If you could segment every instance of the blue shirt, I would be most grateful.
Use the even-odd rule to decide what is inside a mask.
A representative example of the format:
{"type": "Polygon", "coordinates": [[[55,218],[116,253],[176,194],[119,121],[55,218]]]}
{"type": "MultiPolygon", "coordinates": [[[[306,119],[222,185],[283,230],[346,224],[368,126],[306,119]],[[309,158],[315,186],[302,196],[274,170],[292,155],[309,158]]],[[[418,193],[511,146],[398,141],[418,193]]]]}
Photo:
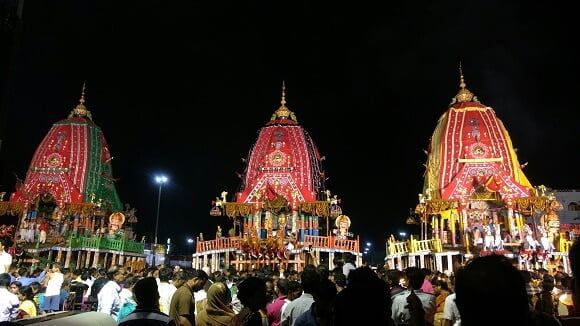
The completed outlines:
{"type": "Polygon", "coordinates": [[[295,326],[318,326],[318,324],[313,313],[312,308],[310,308],[303,313],[295,320],[294,325],[295,326]]]}
{"type": "Polygon", "coordinates": [[[26,277],[22,276],[16,279],[17,281],[21,282],[22,286],[27,286],[34,282],[38,282],[40,283],[42,281],[46,274],[46,270],[44,270],[36,277],[26,277]]]}

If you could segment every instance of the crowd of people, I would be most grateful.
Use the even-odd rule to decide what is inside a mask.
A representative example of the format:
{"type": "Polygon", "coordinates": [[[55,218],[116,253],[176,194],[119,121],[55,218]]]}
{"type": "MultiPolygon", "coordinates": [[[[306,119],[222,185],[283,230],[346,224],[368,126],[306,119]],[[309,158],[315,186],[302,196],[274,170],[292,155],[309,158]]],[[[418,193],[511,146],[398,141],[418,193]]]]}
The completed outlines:
{"type": "Polygon", "coordinates": [[[212,272],[207,268],[197,269],[162,265],[140,271],[131,271],[119,264],[106,269],[86,268],[72,271],[57,264],[30,271],[26,267],[4,266],[5,270],[0,275],[0,322],[18,323],[19,319],[72,308],[68,300],[71,292],[82,293],[82,310],[100,312],[109,316],[120,326],[147,325],[210,325],[256,326],[354,325],[358,323],[380,325],[454,326],[463,325],[580,325],[580,282],[576,282],[574,276],[580,274],[580,237],[572,246],[569,253],[572,274],[567,274],[562,267],[552,271],[541,269],[532,271],[522,270],[505,256],[493,254],[477,257],[467,262],[455,272],[443,272],[411,266],[401,270],[356,266],[352,254],[345,253],[333,261],[333,270],[325,264],[306,265],[302,271],[261,269],[249,271],[237,271],[231,268],[212,272]]]}

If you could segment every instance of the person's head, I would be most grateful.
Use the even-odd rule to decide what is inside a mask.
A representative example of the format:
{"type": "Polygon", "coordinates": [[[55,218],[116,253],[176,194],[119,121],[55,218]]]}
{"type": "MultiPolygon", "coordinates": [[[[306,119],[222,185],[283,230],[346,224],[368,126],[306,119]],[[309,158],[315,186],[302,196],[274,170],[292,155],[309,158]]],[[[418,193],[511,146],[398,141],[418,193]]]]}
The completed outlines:
{"type": "Polygon", "coordinates": [[[0,287],[4,287],[8,288],[11,279],[9,274],[7,273],[1,273],[0,276],[0,287]]]}
{"type": "Polygon", "coordinates": [[[159,300],[160,296],[158,290],[157,280],[153,277],[146,277],[139,280],[134,284],[133,289],[133,297],[139,308],[152,309],[159,309],[159,300]]]}
{"type": "Polygon", "coordinates": [[[546,292],[546,293],[550,292],[554,289],[555,285],[553,281],[545,280],[541,282],[542,292],[546,292]]]}
{"type": "Polygon", "coordinates": [[[141,278],[139,275],[130,273],[126,275],[122,283],[124,288],[128,289],[132,291],[134,286],[141,278]]]}
{"type": "Polygon", "coordinates": [[[318,273],[314,270],[305,270],[301,272],[300,278],[301,282],[303,291],[310,294],[313,294],[318,286],[320,282],[320,277],[318,273]]]}
{"type": "Polygon", "coordinates": [[[60,263],[53,263],[51,271],[54,273],[56,273],[61,272],[62,266],[60,263]]]}
{"type": "Polygon", "coordinates": [[[232,301],[232,297],[231,292],[225,283],[219,282],[214,282],[209,288],[207,292],[207,301],[206,306],[212,309],[224,309],[224,307],[228,307],[232,301]]]}
{"type": "Polygon", "coordinates": [[[270,299],[274,299],[277,296],[276,287],[272,278],[262,278],[265,280],[266,286],[266,290],[267,294],[270,299]]]}
{"type": "Polygon", "coordinates": [[[424,274],[421,269],[417,267],[411,266],[412,267],[407,267],[404,272],[405,275],[408,283],[408,286],[415,290],[416,290],[420,289],[423,284],[425,278],[424,274]]]}
{"type": "Polygon", "coordinates": [[[431,269],[427,268],[421,268],[422,273],[423,272],[425,279],[431,281],[434,275],[433,271],[431,269]]]}
{"type": "Polygon", "coordinates": [[[113,265],[107,270],[106,275],[107,278],[116,282],[119,283],[123,282],[126,274],[127,274],[125,267],[121,265],[117,264],[113,265]]]}
{"type": "Polygon", "coordinates": [[[209,279],[209,278],[208,274],[204,271],[200,269],[193,269],[195,270],[188,271],[187,283],[190,288],[191,288],[193,292],[196,292],[204,288],[204,286],[209,279]]]}
{"type": "Polygon", "coordinates": [[[400,285],[401,281],[405,278],[405,274],[400,270],[396,269],[388,269],[385,273],[387,282],[391,287],[395,286],[400,285]]]}
{"type": "Polygon", "coordinates": [[[343,259],[344,263],[349,263],[354,264],[355,262],[355,257],[352,253],[348,252],[345,252],[343,255],[343,259]]]}
{"type": "Polygon", "coordinates": [[[61,274],[62,272],[65,278],[67,277],[70,277],[72,272],[71,273],[71,269],[66,267],[62,267],[61,270],[61,274]]]}
{"type": "Polygon", "coordinates": [[[333,260],[333,264],[338,267],[342,267],[344,265],[344,261],[343,261],[342,257],[341,257],[337,255],[338,256],[334,256],[333,260]]]}
{"type": "Polygon", "coordinates": [[[29,285],[31,288],[34,294],[38,293],[40,291],[41,287],[42,287],[40,283],[35,281],[35,282],[30,283],[30,285],[29,285]]]}
{"type": "Polygon", "coordinates": [[[455,283],[456,302],[463,325],[488,325],[489,321],[482,317],[481,302],[492,302],[496,305],[510,307],[510,313],[503,315],[502,322],[507,325],[522,325],[526,324],[530,309],[524,279],[518,269],[503,255],[490,255],[477,257],[456,272],[455,283]]]}
{"type": "Polygon", "coordinates": [[[334,274],[334,282],[336,285],[337,286],[341,288],[344,288],[346,285],[347,280],[345,275],[341,272],[342,273],[338,273],[334,274]]]}
{"type": "Polygon", "coordinates": [[[9,240],[5,238],[0,238],[0,252],[5,251],[7,250],[10,245],[9,240]]]}
{"type": "Polygon", "coordinates": [[[73,269],[71,273],[72,273],[71,276],[73,279],[73,280],[81,277],[82,272],[81,269],[73,269]]]}
{"type": "Polygon", "coordinates": [[[278,294],[282,296],[286,296],[288,295],[289,287],[289,280],[284,278],[285,279],[279,279],[277,283],[278,293],[278,294]]]}
{"type": "Polygon", "coordinates": [[[257,311],[260,309],[265,309],[268,301],[268,297],[266,291],[266,285],[264,280],[260,278],[254,276],[250,276],[241,282],[237,287],[238,291],[237,296],[241,303],[252,311],[257,311]]]}
{"type": "Polygon", "coordinates": [[[304,267],[303,271],[307,271],[308,270],[313,271],[317,271],[317,267],[313,264],[306,264],[304,267]]]}
{"type": "Polygon", "coordinates": [[[173,285],[177,288],[181,287],[181,286],[187,282],[187,274],[184,270],[180,270],[180,271],[173,273],[172,282],[173,285]]]}
{"type": "Polygon", "coordinates": [[[85,281],[89,279],[90,275],[90,271],[88,270],[83,270],[80,277],[82,281],[85,281]]]}
{"type": "Polygon", "coordinates": [[[320,264],[316,266],[316,269],[320,276],[321,280],[324,279],[328,279],[330,275],[330,272],[328,266],[325,264],[320,264]]]}
{"type": "Polygon", "coordinates": [[[20,287],[21,289],[22,283],[19,281],[14,281],[10,283],[8,288],[10,292],[15,293],[13,294],[18,294],[20,287]]]}
{"type": "Polygon", "coordinates": [[[17,295],[20,301],[29,300],[33,300],[35,294],[33,290],[30,286],[24,286],[20,287],[18,292],[17,295]]]}
{"type": "Polygon", "coordinates": [[[173,273],[172,269],[168,267],[164,267],[159,270],[159,278],[160,282],[169,282],[169,281],[172,277],[172,273],[173,273]]]}
{"type": "Polygon", "coordinates": [[[288,291],[287,299],[291,301],[299,297],[302,293],[302,286],[300,282],[293,280],[289,280],[288,291]]]}
{"type": "Polygon", "coordinates": [[[337,296],[335,306],[335,325],[351,325],[361,322],[356,319],[362,314],[369,314],[376,325],[387,325],[391,314],[391,303],[388,285],[368,266],[363,266],[350,271],[348,275],[348,282],[346,286],[337,296]]]}
{"type": "Polygon", "coordinates": [[[68,291],[70,291],[70,287],[71,283],[70,280],[69,280],[65,278],[63,281],[63,283],[61,285],[61,289],[68,291]]]}
{"type": "Polygon", "coordinates": [[[432,283],[435,297],[436,296],[440,294],[443,293],[451,294],[451,289],[449,288],[448,283],[447,281],[442,279],[435,278],[431,281],[432,283]]]}
{"type": "Polygon", "coordinates": [[[29,270],[27,269],[29,268],[24,267],[20,267],[18,270],[18,275],[22,277],[28,277],[29,270]]]}

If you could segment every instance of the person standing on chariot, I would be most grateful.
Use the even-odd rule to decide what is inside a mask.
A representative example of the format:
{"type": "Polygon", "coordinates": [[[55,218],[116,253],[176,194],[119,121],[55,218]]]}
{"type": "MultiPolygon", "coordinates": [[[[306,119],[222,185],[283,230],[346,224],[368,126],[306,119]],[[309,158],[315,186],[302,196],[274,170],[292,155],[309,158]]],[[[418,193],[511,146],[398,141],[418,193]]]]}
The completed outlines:
{"type": "Polygon", "coordinates": [[[503,240],[501,236],[501,227],[500,225],[497,221],[493,223],[494,243],[493,245],[495,250],[503,251],[503,240]]]}
{"type": "Polygon", "coordinates": [[[533,232],[531,228],[528,224],[525,224],[524,227],[523,232],[525,235],[525,248],[531,250],[536,250],[537,242],[533,237],[533,232]]]}
{"type": "Polygon", "coordinates": [[[483,226],[484,240],[484,250],[488,251],[492,249],[494,237],[493,236],[492,231],[489,225],[485,225],[483,226]]]}
{"type": "Polygon", "coordinates": [[[555,247],[548,235],[548,234],[543,227],[539,227],[539,229],[541,233],[540,243],[542,247],[543,251],[547,252],[547,253],[551,252],[555,250],[555,247]]]}

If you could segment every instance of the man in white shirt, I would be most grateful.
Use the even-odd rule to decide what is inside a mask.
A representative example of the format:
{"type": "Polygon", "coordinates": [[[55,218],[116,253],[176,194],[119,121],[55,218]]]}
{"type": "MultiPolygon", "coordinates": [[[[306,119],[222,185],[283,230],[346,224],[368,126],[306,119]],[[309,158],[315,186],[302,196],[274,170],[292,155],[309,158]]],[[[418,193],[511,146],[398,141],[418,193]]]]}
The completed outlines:
{"type": "Polygon", "coordinates": [[[58,263],[54,263],[51,272],[47,274],[48,280],[45,291],[44,300],[44,306],[41,308],[46,312],[52,312],[59,311],[60,297],[60,293],[61,287],[64,281],[64,276],[61,272],[61,265],[58,263]]]}
{"type": "Polygon", "coordinates": [[[420,268],[416,267],[406,267],[405,272],[408,282],[408,288],[404,291],[392,298],[391,317],[396,325],[407,324],[411,318],[411,313],[409,310],[409,303],[407,302],[407,298],[411,293],[412,290],[420,300],[423,307],[425,321],[428,325],[432,325],[434,321],[434,316],[436,311],[435,300],[435,296],[432,294],[426,293],[421,290],[425,277],[420,268]]]}
{"type": "Polygon", "coordinates": [[[7,252],[5,251],[9,248],[8,240],[4,239],[0,239],[0,273],[10,273],[11,263],[12,265],[12,256],[7,252]]]}
{"type": "Polygon", "coordinates": [[[170,306],[171,300],[173,295],[177,289],[174,285],[169,282],[172,277],[172,269],[168,267],[164,267],[159,270],[159,278],[158,291],[160,296],[159,301],[160,311],[164,313],[169,315],[170,306]]]}
{"type": "Polygon", "coordinates": [[[348,276],[351,270],[352,270],[356,269],[355,260],[356,260],[355,256],[351,253],[346,251],[343,255],[343,257],[344,265],[342,266],[343,272],[343,273],[347,279],[347,283],[348,281],[348,276]]]}
{"type": "Polygon", "coordinates": [[[124,281],[126,273],[125,268],[121,265],[114,265],[107,270],[107,277],[108,281],[103,286],[97,295],[98,303],[97,311],[102,312],[111,316],[116,321],[122,305],[120,296],[121,288],[119,284],[124,281]]]}
{"type": "Polygon", "coordinates": [[[9,291],[8,288],[11,279],[9,273],[0,273],[0,322],[11,321],[18,315],[20,302],[17,296],[9,291]]]}
{"type": "Polygon", "coordinates": [[[454,292],[446,297],[444,305],[444,326],[461,326],[461,321],[458,309],[455,301],[456,295],[454,292]]]}
{"type": "Polygon", "coordinates": [[[298,317],[309,309],[314,301],[313,294],[316,290],[320,281],[318,273],[314,270],[304,270],[301,275],[301,283],[303,291],[302,295],[287,304],[287,305],[281,313],[280,321],[282,326],[293,326],[298,317]]]}

